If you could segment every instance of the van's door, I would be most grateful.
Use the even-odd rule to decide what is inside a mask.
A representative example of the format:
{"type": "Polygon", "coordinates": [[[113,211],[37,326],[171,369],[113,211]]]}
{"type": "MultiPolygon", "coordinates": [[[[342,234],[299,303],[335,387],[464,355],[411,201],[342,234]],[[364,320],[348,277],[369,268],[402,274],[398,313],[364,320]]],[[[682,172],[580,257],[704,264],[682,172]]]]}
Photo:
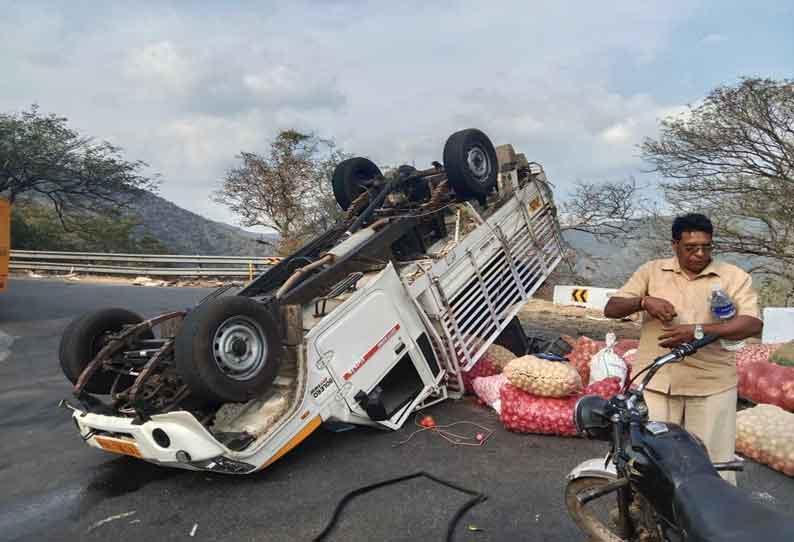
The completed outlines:
{"type": "Polygon", "coordinates": [[[407,296],[393,269],[390,265],[373,284],[368,285],[330,315],[332,323],[322,331],[315,342],[320,357],[326,360],[326,367],[337,384],[349,408],[358,415],[368,417],[387,427],[394,429],[400,428],[416,406],[432,392],[435,386],[435,377],[415,339],[422,330],[418,315],[400,306],[399,296],[407,296]]]}

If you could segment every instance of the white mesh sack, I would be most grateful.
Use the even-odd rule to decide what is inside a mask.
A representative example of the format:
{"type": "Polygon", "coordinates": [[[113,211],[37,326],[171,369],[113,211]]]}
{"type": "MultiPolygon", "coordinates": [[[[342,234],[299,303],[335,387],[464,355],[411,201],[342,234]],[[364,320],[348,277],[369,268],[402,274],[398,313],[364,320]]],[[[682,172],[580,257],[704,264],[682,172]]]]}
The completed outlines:
{"type": "Polygon", "coordinates": [[[616,342],[616,337],[614,333],[610,332],[606,334],[606,346],[592,357],[590,363],[590,373],[589,384],[590,384],[612,377],[619,377],[622,385],[627,373],[627,367],[625,362],[622,357],[615,353],[613,348],[616,342]]]}

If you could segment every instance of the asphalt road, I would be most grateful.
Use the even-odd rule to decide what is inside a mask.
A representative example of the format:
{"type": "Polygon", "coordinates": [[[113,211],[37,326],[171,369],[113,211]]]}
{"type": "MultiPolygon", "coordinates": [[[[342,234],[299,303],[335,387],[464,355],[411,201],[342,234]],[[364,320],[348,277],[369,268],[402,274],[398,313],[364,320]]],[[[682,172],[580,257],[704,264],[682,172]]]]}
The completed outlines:
{"type": "MultiPolygon", "coordinates": [[[[90,449],[81,442],[67,412],[56,407],[59,400],[69,395],[69,386],[57,364],[58,336],[71,318],[101,306],[122,306],[148,316],[171,309],[191,306],[209,291],[204,289],[149,288],[68,283],[12,279],[8,292],[0,294],[0,432],[0,540],[111,540],[115,542],[152,540],[309,541],[322,530],[342,496],[355,488],[422,470],[488,496],[488,500],[470,510],[461,521],[455,541],[541,540],[551,542],[583,539],[565,513],[562,497],[565,474],[581,460],[604,454],[604,444],[576,439],[511,434],[502,429],[497,417],[471,401],[449,401],[428,409],[440,424],[468,419],[496,430],[485,447],[455,447],[432,433],[420,433],[401,446],[396,445],[415,429],[409,426],[396,433],[362,429],[339,433],[321,430],[264,472],[242,477],[196,473],[164,468],[90,449]],[[469,524],[483,529],[469,532],[469,524]]],[[[362,496],[350,502],[329,541],[443,540],[447,523],[468,496],[425,479],[416,479],[362,496]]],[[[757,497],[786,512],[794,513],[794,481],[765,467],[753,464],[739,477],[740,485],[753,491],[757,497]]]]}

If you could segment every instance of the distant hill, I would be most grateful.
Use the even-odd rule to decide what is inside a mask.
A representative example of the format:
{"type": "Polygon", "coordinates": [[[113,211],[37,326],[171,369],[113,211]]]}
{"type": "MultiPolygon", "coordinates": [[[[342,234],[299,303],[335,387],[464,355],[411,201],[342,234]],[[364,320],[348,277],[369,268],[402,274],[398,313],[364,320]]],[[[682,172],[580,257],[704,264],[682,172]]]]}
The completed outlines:
{"type": "Polygon", "coordinates": [[[563,232],[563,237],[576,253],[575,273],[594,286],[611,288],[620,287],[631,274],[643,263],[649,259],[646,253],[638,243],[610,242],[600,240],[587,233],[571,230],[563,232]]]}
{"type": "Polygon", "coordinates": [[[160,241],[172,254],[262,256],[273,255],[274,247],[257,243],[255,239],[262,239],[274,243],[279,237],[275,234],[255,234],[237,227],[207,219],[197,214],[182,208],[171,202],[150,192],[143,192],[131,206],[129,214],[137,217],[143,222],[140,228],[141,233],[147,232],[160,241]]]}

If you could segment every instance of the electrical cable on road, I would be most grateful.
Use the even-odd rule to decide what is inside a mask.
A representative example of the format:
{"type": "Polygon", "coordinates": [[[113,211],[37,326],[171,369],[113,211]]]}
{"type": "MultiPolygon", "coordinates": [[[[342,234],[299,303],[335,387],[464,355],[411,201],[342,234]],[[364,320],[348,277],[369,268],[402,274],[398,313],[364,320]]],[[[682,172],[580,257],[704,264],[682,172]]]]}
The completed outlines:
{"type": "Polygon", "coordinates": [[[313,539],[316,542],[323,541],[332,532],[338,521],[342,511],[349,501],[358,496],[383,487],[405,481],[421,477],[425,477],[447,487],[472,496],[455,514],[448,524],[446,539],[447,542],[453,542],[455,528],[460,519],[469,509],[478,504],[483,502],[488,499],[484,494],[473,491],[436,477],[428,473],[422,471],[413,474],[399,477],[383,481],[356,489],[346,494],[337,505],[332,516],[330,521],[317,537],[313,539]]]}

